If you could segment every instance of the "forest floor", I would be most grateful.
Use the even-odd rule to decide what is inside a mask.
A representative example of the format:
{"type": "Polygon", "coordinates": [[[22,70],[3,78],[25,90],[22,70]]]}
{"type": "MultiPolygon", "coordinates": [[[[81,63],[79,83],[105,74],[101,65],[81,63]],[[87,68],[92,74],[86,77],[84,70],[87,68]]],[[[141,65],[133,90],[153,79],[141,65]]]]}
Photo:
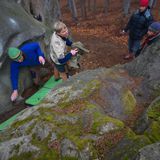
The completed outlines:
{"type": "MultiPolygon", "coordinates": [[[[122,0],[112,0],[112,4],[110,4],[109,11],[107,15],[104,14],[103,7],[103,0],[98,0],[97,5],[96,14],[94,14],[90,11],[87,11],[87,17],[88,18],[84,19],[80,17],[80,9],[78,9],[78,23],[73,22],[71,17],[71,13],[67,7],[66,0],[61,0],[62,4],[62,19],[67,25],[71,30],[74,41],[81,41],[91,52],[84,54],[81,60],[81,67],[82,67],[81,71],[91,69],[102,67],[109,67],[113,66],[117,64],[122,64],[130,62],[123,59],[124,55],[127,54],[127,35],[123,37],[120,33],[126,24],[131,14],[138,6],[137,1],[131,4],[130,14],[125,18],[122,11],[122,0]]],[[[15,105],[14,109],[0,116],[0,122],[2,122],[21,110],[26,108],[23,101],[19,104],[15,105]]],[[[158,8],[160,8],[160,2],[158,2],[156,6],[153,10],[153,15],[155,18],[155,20],[160,20],[160,17],[158,8]]],[[[31,95],[38,89],[34,86],[28,90],[24,95],[31,95]]]]}
{"type": "MultiPolygon", "coordinates": [[[[112,0],[112,2],[109,7],[109,11],[107,15],[105,15],[103,7],[103,0],[101,0],[97,1],[97,6],[96,13],[91,12],[87,11],[87,17],[88,18],[84,19],[79,16],[78,17],[78,22],[77,24],[72,21],[71,14],[64,0],[62,0],[62,6],[63,4],[62,13],[62,20],[66,23],[69,28],[71,28],[71,32],[75,41],[81,41],[90,51],[91,52],[85,54],[82,59],[82,62],[81,62],[83,70],[92,69],[94,69],[100,67],[110,67],[117,64],[123,64],[129,62],[123,59],[123,58],[126,53],[127,55],[127,41],[128,37],[127,35],[123,36],[120,33],[125,26],[128,21],[129,17],[130,17],[134,10],[138,8],[138,2],[131,3],[131,7],[129,16],[124,16],[122,10],[122,0],[116,1],[118,0],[112,0]]],[[[157,2],[157,4],[153,10],[153,15],[155,19],[156,20],[160,19],[159,11],[158,8],[160,8],[160,2],[157,2]]],[[[78,15],[80,15],[80,9],[78,9],[78,15]]]]}

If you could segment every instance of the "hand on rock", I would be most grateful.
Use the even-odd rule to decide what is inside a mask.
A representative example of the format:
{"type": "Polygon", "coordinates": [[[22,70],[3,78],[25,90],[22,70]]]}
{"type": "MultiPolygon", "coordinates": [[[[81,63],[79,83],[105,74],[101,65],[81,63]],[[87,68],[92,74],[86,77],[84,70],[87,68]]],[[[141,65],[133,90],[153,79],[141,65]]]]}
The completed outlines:
{"type": "Polygon", "coordinates": [[[16,90],[15,89],[12,93],[11,98],[12,103],[14,101],[18,98],[18,91],[16,90]]]}

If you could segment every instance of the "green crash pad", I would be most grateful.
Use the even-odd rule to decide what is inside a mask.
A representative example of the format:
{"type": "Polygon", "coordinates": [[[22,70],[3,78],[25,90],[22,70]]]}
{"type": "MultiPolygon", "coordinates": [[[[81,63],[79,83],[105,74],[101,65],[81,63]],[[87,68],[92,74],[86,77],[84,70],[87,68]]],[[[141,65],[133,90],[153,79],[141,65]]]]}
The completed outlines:
{"type": "Polygon", "coordinates": [[[52,89],[58,84],[62,82],[62,79],[61,79],[57,81],[55,81],[53,76],[44,84],[43,88],[47,88],[52,89]]]}
{"type": "Polygon", "coordinates": [[[57,85],[63,81],[61,79],[57,81],[55,81],[53,75],[43,86],[43,87],[30,97],[25,101],[26,104],[34,106],[34,105],[38,105],[41,101],[47,94],[48,93],[57,85]]]}
{"type": "MultiPolygon", "coordinates": [[[[29,98],[25,101],[26,104],[34,106],[32,105],[36,105],[40,103],[40,102],[46,95],[51,90],[57,85],[63,81],[61,79],[57,81],[55,81],[53,76],[43,85],[44,86],[29,98]]],[[[0,131],[2,131],[14,121],[17,117],[23,110],[21,111],[10,118],[4,122],[0,124],[0,131]]]]}
{"type": "Polygon", "coordinates": [[[0,131],[2,131],[13,122],[22,111],[18,113],[11,117],[7,120],[4,122],[0,124],[0,131]]]}

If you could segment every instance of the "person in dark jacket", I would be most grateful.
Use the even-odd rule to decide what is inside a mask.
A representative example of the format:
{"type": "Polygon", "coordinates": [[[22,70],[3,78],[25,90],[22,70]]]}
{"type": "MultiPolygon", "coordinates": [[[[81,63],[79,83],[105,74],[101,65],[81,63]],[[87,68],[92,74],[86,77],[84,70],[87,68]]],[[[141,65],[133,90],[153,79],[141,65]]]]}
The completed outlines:
{"type": "Polygon", "coordinates": [[[155,42],[159,39],[160,39],[160,22],[153,22],[149,27],[148,29],[147,36],[142,45],[141,46],[141,47],[137,52],[135,56],[135,57],[139,56],[139,55],[142,51],[144,49],[148,46],[155,42]]]}
{"type": "Polygon", "coordinates": [[[153,22],[153,18],[151,14],[150,9],[148,6],[149,3],[148,0],[140,0],[140,6],[138,10],[134,12],[129,21],[127,25],[123,31],[121,32],[123,33],[127,33],[125,32],[129,31],[129,35],[128,44],[129,53],[126,55],[125,55],[124,59],[130,59],[134,57],[137,51],[140,47],[140,43],[144,35],[147,33],[149,25],[153,22]]]}
{"type": "Polygon", "coordinates": [[[11,101],[15,101],[17,99],[18,95],[18,81],[19,71],[21,67],[25,67],[27,66],[32,67],[37,66],[41,64],[43,64],[44,66],[45,61],[44,57],[44,53],[42,52],[40,47],[38,43],[36,42],[31,42],[23,45],[18,49],[19,48],[10,47],[8,50],[8,55],[10,59],[12,59],[10,67],[11,78],[11,82],[13,91],[11,95],[11,101]]]}

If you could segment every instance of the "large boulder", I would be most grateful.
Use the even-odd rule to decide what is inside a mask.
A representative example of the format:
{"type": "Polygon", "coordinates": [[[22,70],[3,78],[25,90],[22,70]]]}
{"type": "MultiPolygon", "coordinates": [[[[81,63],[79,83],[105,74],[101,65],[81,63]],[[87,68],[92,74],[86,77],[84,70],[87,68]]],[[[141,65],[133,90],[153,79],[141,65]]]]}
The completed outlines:
{"type": "Polygon", "coordinates": [[[159,157],[160,152],[159,148],[160,134],[160,113],[160,99],[155,97],[160,96],[160,77],[158,65],[160,58],[159,47],[160,49],[160,40],[146,48],[140,56],[129,64],[123,65],[118,65],[111,68],[99,68],[95,70],[83,72],[71,78],[65,82],[60,84],[47,95],[40,105],[25,109],[19,115],[14,123],[0,133],[0,160],[19,159],[27,160],[30,159],[34,160],[49,159],[63,159],[88,160],[92,159],[121,160],[138,160],[155,158],[159,157]],[[153,154],[151,158],[149,153],[153,154]]]}
{"type": "Polygon", "coordinates": [[[124,68],[128,70],[128,71],[131,76],[142,77],[143,81],[143,83],[141,84],[143,92],[143,96],[147,97],[152,95],[150,94],[160,90],[160,85],[159,81],[160,77],[159,72],[160,74],[160,69],[159,65],[160,59],[160,51],[159,53],[160,47],[160,40],[157,40],[157,41],[153,43],[149,46],[145,48],[144,49],[140,55],[140,56],[130,63],[124,65],[124,68]],[[148,92],[144,92],[145,89],[148,92]]]}
{"type": "MultiPolygon", "coordinates": [[[[21,6],[13,2],[9,2],[2,0],[0,2],[0,26],[1,30],[0,35],[0,83],[0,98],[1,96],[0,105],[0,114],[4,113],[5,111],[9,110],[13,107],[10,101],[11,88],[10,83],[10,69],[9,60],[7,54],[7,48],[11,46],[17,47],[27,41],[36,39],[37,40],[45,34],[45,27],[26,12],[25,11],[21,6]]],[[[27,87],[32,84],[31,83],[29,71],[25,69],[21,72],[20,79],[20,83],[19,81],[21,92],[27,87]]]]}
{"type": "MultiPolygon", "coordinates": [[[[116,66],[109,69],[101,68],[91,71],[85,71],[62,83],[49,93],[40,105],[24,110],[17,118],[17,120],[7,129],[0,133],[0,149],[4,152],[0,152],[0,157],[2,160],[17,159],[31,159],[35,160],[42,159],[68,159],[87,160],[91,159],[122,160],[126,159],[133,160],[142,148],[153,143],[156,143],[160,139],[154,139],[155,132],[149,136],[147,129],[140,135],[136,134],[133,129],[137,118],[142,115],[136,111],[143,108],[143,94],[139,95],[137,92],[143,82],[142,78],[136,77],[130,77],[126,69],[125,71],[122,66],[116,66]]],[[[151,104],[150,110],[146,111],[149,120],[151,112],[155,107],[151,104]]],[[[149,129],[150,125],[149,122],[147,128],[149,129]]]]}
{"type": "Polygon", "coordinates": [[[46,25],[52,27],[52,26],[55,21],[55,20],[60,19],[61,19],[61,18],[60,1],[58,0],[5,0],[9,2],[13,2],[13,1],[22,6],[27,12],[28,13],[32,15],[34,17],[41,21],[46,25]]]}
{"type": "Polygon", "coordinates": [[[149,145],[141,149],[138,154],[135,160],[159,160],[160,154],[160,143],[154,143],[156,144],[149,145]]]}

